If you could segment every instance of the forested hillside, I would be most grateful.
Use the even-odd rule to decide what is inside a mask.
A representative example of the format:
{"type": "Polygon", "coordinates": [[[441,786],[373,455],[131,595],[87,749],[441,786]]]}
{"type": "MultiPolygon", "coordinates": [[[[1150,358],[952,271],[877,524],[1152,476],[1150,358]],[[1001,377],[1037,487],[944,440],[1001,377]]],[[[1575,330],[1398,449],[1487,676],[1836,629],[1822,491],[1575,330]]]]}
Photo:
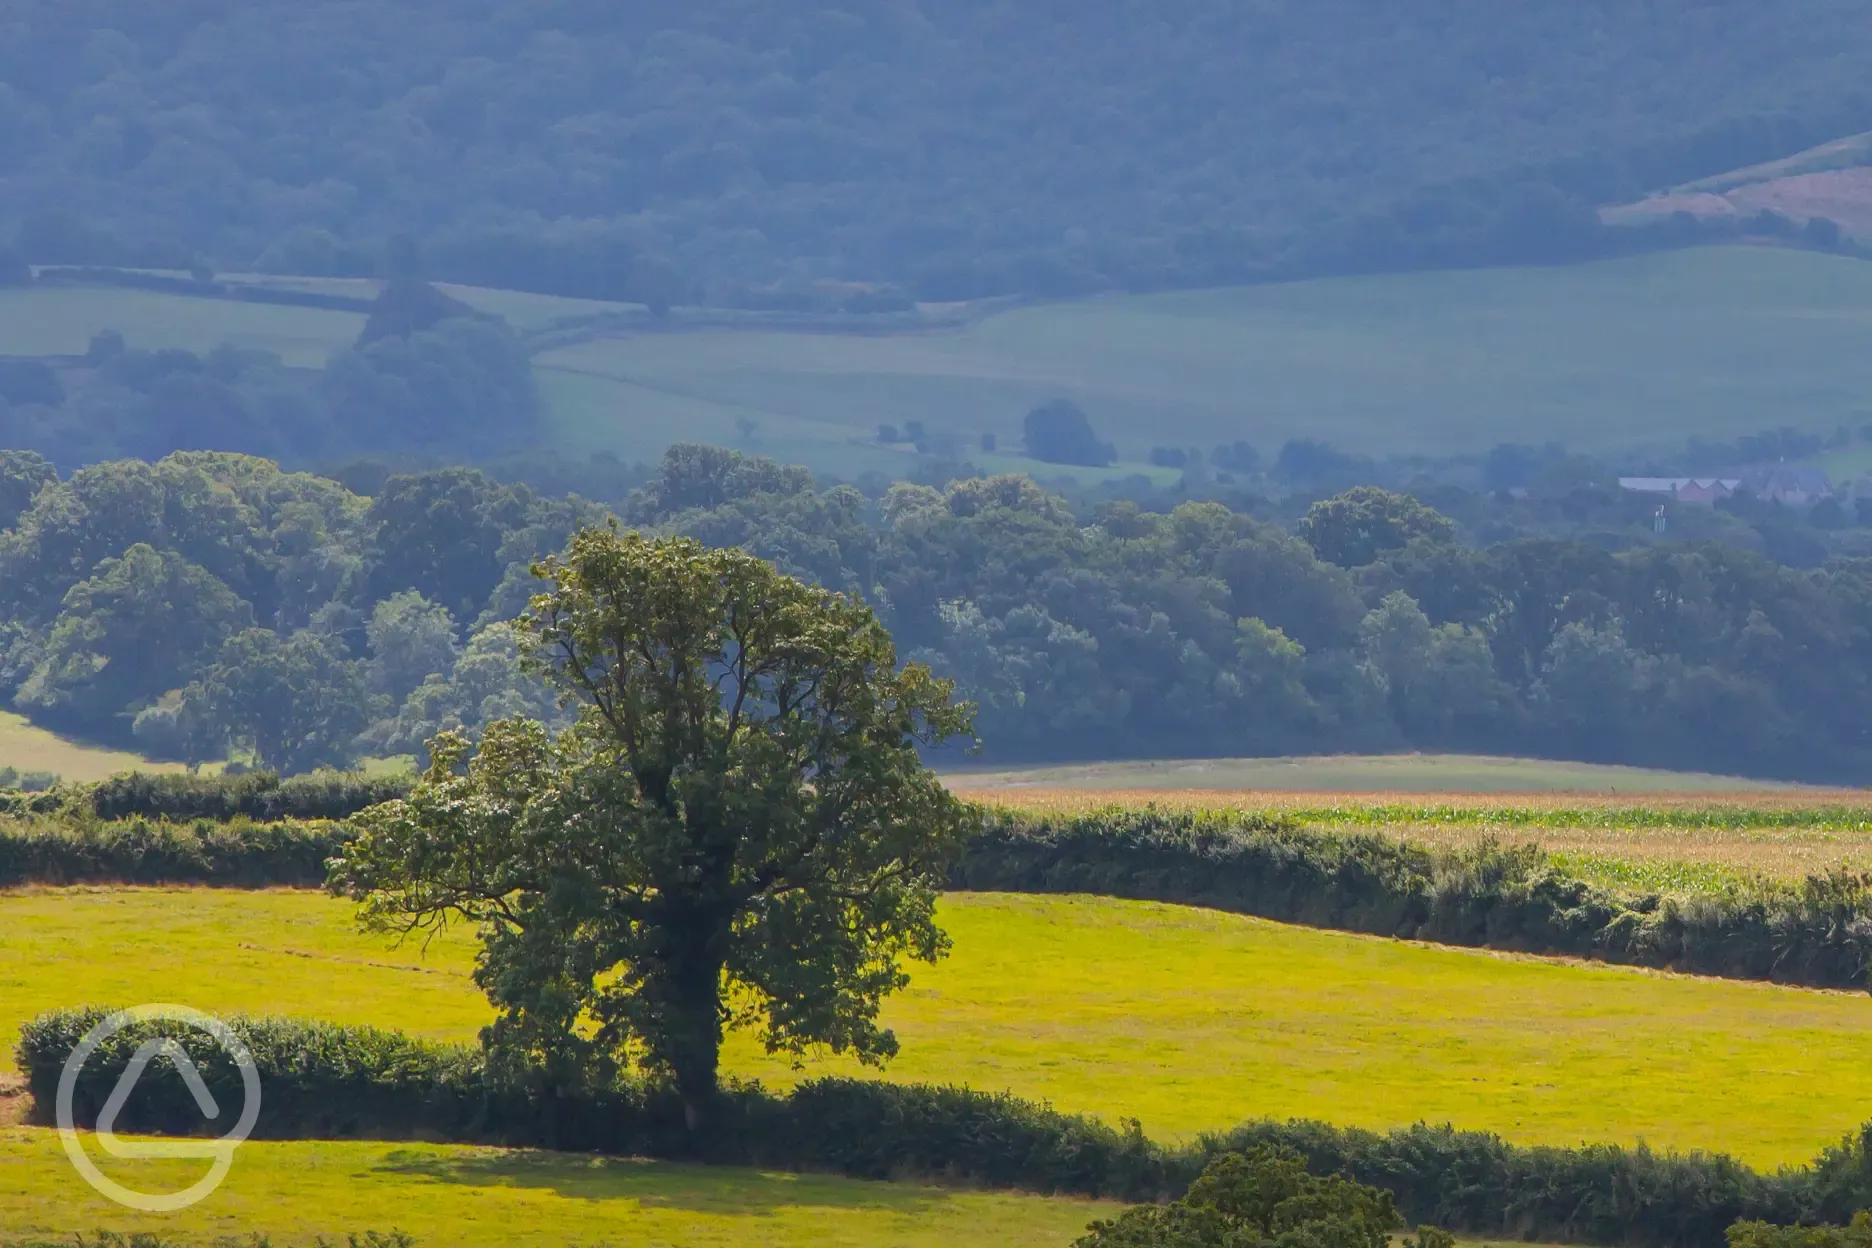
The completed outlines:
{"type": "MultiPolygon", "coordinates": [[[[1872,693],[1872,562],[1851,558],[1803,571],[1727,546],[1653,546],[1615,554],[1585,542],[1521,539],[1476,549],[1452,519],[1404,496],[1364,487],[1315,504],[1290,532],[1210,502],[1153,514],[1125,501],[1083,510],[1017,476],[892,487],[880,498],[734,451],[683,445],[619,509],[626,524],[749,549],[794,574],[866,598],[893,632],[901,653],[958,679],[993,760],[1431,748],[1473,749],[1832,780],[1863,780],[1872,770],[1862,704],[1872,693]]],[[[362,498],[338,483],[235,454],[197,453],[96,465],[61,480],[43,458],[0,452],[0,696],[43,725],[192,762],[237,753],[285,771],[419,750],[433,733],[518,713],[552,717],[541,683],[521,669],[510,625],[535,587],[527,566],[605,512],[576,498],[554,499],[459,468],[388,478],[362,498]]]]}
{"type": "Polygon", "coordinates": [[[927,299],[1236,280],[1258,274],[1571,256],[1598,246],[1593,206],[1778,155],[1872,124],[1863,81],[1872,28],[1847,0],[1662,0],[1661,4],[1336,0],[1014,3],[1009,0],[850,0],[692,5],[668,0],[295,0],[13,0],[0,18],[0,216],[33,262],[253,265],[288,272],[372,272],[397,234],[421,241],[431,270],[454,280],[611,297],[780,299],[822,278],[888,285],[927,299]]]}

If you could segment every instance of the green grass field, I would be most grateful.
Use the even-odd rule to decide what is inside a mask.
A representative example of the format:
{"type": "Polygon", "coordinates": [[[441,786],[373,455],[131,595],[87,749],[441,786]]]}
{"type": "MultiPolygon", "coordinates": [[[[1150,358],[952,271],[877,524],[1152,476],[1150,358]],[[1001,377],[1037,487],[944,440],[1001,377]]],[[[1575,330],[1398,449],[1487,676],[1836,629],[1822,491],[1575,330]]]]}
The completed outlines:
{"type": "Polygon", "coordinates": [[[1008,769],[956,768],[945,773],[950,786],[974,792],[1032,789],[1116,790],[1189,789],[1320,793],[1555,794],[1798,792],[1802,786],[1724,776],[1548,760],[1466,755],[1397,754],[1393,755],[1127,761],[1008,769]]]}
{"type": "Polygon", "coordinates": [[[17,714],[0,710],[0,768],[12,768],[21,772],[49,772],[70,781],[91,782],[127,770],[158,771],[179,771],[184,769],[181,764],[155,764],[135,754],[92,746],[68,740],[36,726],[17,714]]]}
{"type": "MultiPolygon", "coordinates": [[[[1172,1140],[1258,1116],[1314,1118],[1380,1128],[1424,1120],[1494,1130],[1526,1144],[1646,1140],[1658,1147],[1722,1149],[1760,1166],[1807,1160],[1868,1116],[1872,1083],[1862,1038],[1872,1021],[1866,996],[1681,977],[1436,948],[1280,925],[1197,909],[1096,899],[963,895],[944,899],[941,916],[957,942],[953,958],[924,969],[886,1011],[904,1046],[887,1077],[1006,1090],[1112,1120],[1136,1115],[1153,1136],[1172,1140]]],[[[57,1006],[175,1001],[215,1011],[315,1016],[467,1041],[489,1015],[468,978],[471,941],[454,932],[424,953],[354,933],[346,905],[315,894],[161,890],[29,890],[0,897],[0,1044],[9,1046],[18,1021],[57,1006]]],[[[739,1038],[725,1057],[728,1069],[782,1086],[799,1076],[739,1038]]],[[[845,1062],[817,1061],[810,1071],[853,1073],[845,1062]]]]}
{"type": "MultiPolygon", "coordinates": [[[[134,1215],[104,1201],[72,1170],[53,1130],[0,1128],[0,1239],[37,1234],[64,1239],[99,1228],[154,1231],[195,1242],[265,1233],[280,1248],[370,1229],[402,1229],[418,1236],[421,1248],[554,1248],[601,1244],[617,1248],[790,1248],[829,1244],[851,1248],[943,1248],[956,1243],[982,1243],[983,1228],[992,1227],[993,1245],[1063,1248],[1095,1217],[1109,1216],[1119,1206],[1084,1200],[958,1190],[917,1183],[889,1183],[591,1157],[412,1144],[259,1142],[243,1146],[223,1187],[191,1210],[171,1215],[134,1215]]],[[[147,1191],[178,1191],[201,1173],[201,1163],[105,1161],[107,1175],[147,1191]]]]}
{"type": "Polygon", "coordinates": [[[362,313],[253,304],[115,288],[57,287],[0,290],[0,355],[84,354],[92,335],[107,329],[120,331],[132,346],[151,350],[177,348],[203,353],[224,343],[276,352],[290,366],[321,367],[333,351],[353,343],[366,322],[362,313]]]}
{"type": "MultiPolygon", "coordinates": [[[[1720,439],[1783,423],[1826,432],[1872,415],[1872,357],[1858,348],[1872,336],[1872,265],[1784,248],[1699,248],[1565,268],[1404,274],[1043,304],[991,314],[963,329],[868,335],[753,329],[694,329],[577,343],[537,357],[558,449],[652,459],[676,439],[735,445],[840,474],[905,471],[909,453],[875,445],[876,425],[920,419],[986,470],[1105,476],[1041,465],[1017,456],[1021,418],[1036,403],[1064,395],[1082,402],[1132,473],[1153,444],[1209,446],[1243,437],[1270,453],[1290,437],[1312,436],[1373,454],[1477,452],[1503,440],[1560,440],[1581,451],[1679,445],[1692,433],[1720,439]],[[1000,454],[980,453],[980,434],[997,434],[1000,454]]],[[[314,365],[355,338],[363,318],[355,313],[264,306],[117,289],[58,288],[0,292],[0,354],[78,353],[99,329],[120,329],[135,346],[208,349],[226,340],[276,351],[293,364],[314,365]]],[[[470,302],[530,330],[614,306],[519,293],[450,288],[470,302]]]]}
{"type": "Polygon", "coordinates": [[[1151,443],[1205,446],[1244,437],[1267,452],[1300,435],[1375,454],[1477,452],[1503,440],[1560,440],[1576,450],[1680,444],[1692,433],[1720,439],[1783,423],[1830,431],[1840,421],[1859,426],[1872,408],[1872,357],[1859,348],[1872,334],[1872,265],[1784,249],[1733,247],[1688,250],[1565,268],[1406,274],[1045,304],[994,314],[963,330],[874,337],[751,330],[644,335],[567,347],[540,357],[563,443],[650,457],[677,436],[733,443],[737,417],[753,419],[769,452],[819,466],[894,458],[863,446],[880,422],[915,418],[974,447],[980,432],[995,432],[1003,449],[1017,445],[1021,418],[1035,403],[1061,395],[1079,400],[1128,462],[1140,460],[1151,443]]]}

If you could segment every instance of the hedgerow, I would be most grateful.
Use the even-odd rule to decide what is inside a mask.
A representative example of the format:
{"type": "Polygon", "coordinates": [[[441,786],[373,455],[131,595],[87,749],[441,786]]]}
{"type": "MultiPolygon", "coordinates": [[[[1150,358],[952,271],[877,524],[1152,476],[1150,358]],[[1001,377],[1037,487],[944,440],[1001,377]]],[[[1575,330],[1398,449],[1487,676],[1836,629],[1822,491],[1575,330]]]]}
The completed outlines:
{"type": "MultiPolygon", "coordinates": [[[[1721,890],[1669,892],[1610,888],[1579,877],[1537,847],[1494,844],[1451,850],[1409,845],[1375,833],[1310,829],[1281,814],[1145,808],[1053,817],[990,811],[983,831],[954,866],[948,884],[955,890],[1053,894],[1076,893],[1200,906],[1311,926],[1462,946],[1570,956],[1719,976],[1825,987],[1864,987],[1872,960],[1872,875],[1838,872],[1794,882],[1755,880],[1721,890]]],[[[94,795],[77,810],[0,820],[0,886],[104,882],[316,887],[326,878],[324,865],[346,842],[344,822],[314,820],[259,821],[247,815],[173,823],[142,815],[103,819],[94,795]]],[[[156,802],[133,796],[122,799],[124,808],[156,802]]]]}
{"type": "Polygon", "coordinates": [[[1194,905],[1319,927],[1465,946],[1584,957],[1713,975],[1829,987],[1863,986],[1872,954],[1872,875],[1837,872],[1791,884],[1754,880],[1745,888],[1706,893],[1615,892],[1569,874],[1536,846],[1506,847],[1493,843],[1457,850],[1429,849],[1369,833],[1312,830],[1280,815],[1145,808],[1043,818],[1005,812],[992,818],[951,874],[951,887],[964,890],[1088,894],[1194,905]]]}
{"type": "MultiPolygon", "coordinates": [[[[923,1176],[1008,1189],[1143,1201],[1179,1196],[1212,1158],[1271,1145],[1296,1150],[1317,1173],[1340,1173],[1393,1193],[1405,1218],[1472,1234],[1650,1248],[1715,1248],[1738,1220],[1782,1224],[1844,1223],[1872,1201],[1872,1128],[1845,1140],[1806,1167],[1761,1174],[1726,1156],[1660,1154],[1640,1147],[1523,1148],[1492,1134],[1421,1124],[1383,1134],[1304,1121],[1251,1123],[1179,1148],[1151,1142],[1135,1122],[1118,1128],[1017,1098],[948,1087],[821,1078],[780,1096],[754,1084],[730,1085],[700,1133],[686,1130],[681,1103],[671,1091],[633,1081],[600,1087],[552,1087],[539,1071],[491,1063],[479,1049],[433,1044],[378,1030],[280,1019],[233,1019],[229,1024],[253,1053],[264,1089],[257,1138],[422,1138],[833,1172],[861,1178],[923,1176]]],[[[49,1116],[64,1062],[77,1041],[108,1012],[94,1008],[40,1016],[25,1027],[16,1052],[41,1116],[49,1116]]],[[[204,1127],[193,1097],[165,1063],[148,1069],[118,1119],[119,1129],[188,1135],[204,1127]]],[[[87,1064],[74,1090],[79,1125],[90,1125],[137,1047],[157,1033],[134,1025],[107,1041],[87,1064]]],[[[230,1059],[205,1035],[183,1041],[219,1104],[240,1104],[239,1076],[230,1059]]]]}

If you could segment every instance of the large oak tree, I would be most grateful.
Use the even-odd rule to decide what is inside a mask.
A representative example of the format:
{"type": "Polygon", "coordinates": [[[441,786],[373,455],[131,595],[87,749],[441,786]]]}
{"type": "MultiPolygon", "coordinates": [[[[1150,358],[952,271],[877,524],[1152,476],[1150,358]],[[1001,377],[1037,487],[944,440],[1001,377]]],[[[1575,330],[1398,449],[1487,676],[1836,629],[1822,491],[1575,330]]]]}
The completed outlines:
{"type": "Polygon", "coordinates": [[[412,932],[462,917],[481,925],[484,943],[476,977],[502,1014],[487,1036],[495,1052],[539,1063],[559,1077],[601,1077],[627,1063],[673,1079],[695,1128],[717,1088],[719,1051],[726,1027],[754,1028],[771,1051],[798,1054],[816,1045],[878,1063],[896,1052],[896,1038],[877,1021],[882,998],[907,982],[900,959],[936,960],[948,945],[934,918],[935,885],[969,830],[969,813],[923,765],[917,747],[971,733],[970,710],[921,665],[899,666],[888,634],[867,606],[789,577],[746,552],[591,528],[535,570],[552,588],[533,600],[524,635],[529,658],[579,712],[575,726],[555,737],[525,718],[491,723],[478,747],[449,734],[432,744],[433,763],[409,797],[368,811],[332,879],[377,927],[412,932]]]}

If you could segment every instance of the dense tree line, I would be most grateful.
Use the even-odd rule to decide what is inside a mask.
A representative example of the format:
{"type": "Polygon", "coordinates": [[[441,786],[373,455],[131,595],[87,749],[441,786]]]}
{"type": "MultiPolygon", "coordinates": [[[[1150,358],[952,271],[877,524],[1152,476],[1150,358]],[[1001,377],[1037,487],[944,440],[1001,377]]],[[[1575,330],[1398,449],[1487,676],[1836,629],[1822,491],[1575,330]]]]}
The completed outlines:
{"type": "MultiPolygon", "coordinates": [[[[1655,541],[1616,552],[1586,541],[1524,537],[1480,546],[1472,526],[1408,497],[1367,486],[1318,502],[1289,528],[1207,501],[1152,512],[1126,501],[1076,505],[1020,476],[892,486],[879,496],[733,451],[682,445],[617,509],[626,525],[750,549],[788,572],[865,598],[893,632],[900,651],[960,680],[991,757],[1006,759],[1432,748],[1511,750],[1596,760],[1839,779],[1863,777],[1872,761],[1872,561],[1848,558],[1799,569],[1728,544],[1655,541]]],[[[432,734],[523,710],[551,717],[543,684],[520,670],[509,622],[539,587],[527,568],[605,510],[458,468],[382,478],[370,496],[251,457],[199,452],[92,466],[63,479],[40,456],[0,454],[0,684],[12,705],[49,726],[186,759],[219,757],[232,745],[262,764],[293,769],[419,749],[432,734]]]]}
{"type": "Polygon", "coordinates": [[[1402,9],[1355,0],[1326,4],[1031,7],[999,0],[888,4],[607,4],[597,0],[401,0],[367,7],[325,0],[274,10],[195,0],[152,6],[128,0],[19,0],[0,19],[0,225],[32,262],[189,266],[196,258],[294,273],[371,273],[400,233],[420,238],[439,277],[657,303],[704,297],[783,304],[828,278],[898,286],[927,299],[1236,280],[1259,273],[1571,259],[1605,245],[1592,206],[1790,152],[1869,124],[1859,64],[1871,38],[1857,8],[1840,0],[1806,0],[1794,14],[1737,1],[1503,6],[1443,0],[1402,9]]]}

